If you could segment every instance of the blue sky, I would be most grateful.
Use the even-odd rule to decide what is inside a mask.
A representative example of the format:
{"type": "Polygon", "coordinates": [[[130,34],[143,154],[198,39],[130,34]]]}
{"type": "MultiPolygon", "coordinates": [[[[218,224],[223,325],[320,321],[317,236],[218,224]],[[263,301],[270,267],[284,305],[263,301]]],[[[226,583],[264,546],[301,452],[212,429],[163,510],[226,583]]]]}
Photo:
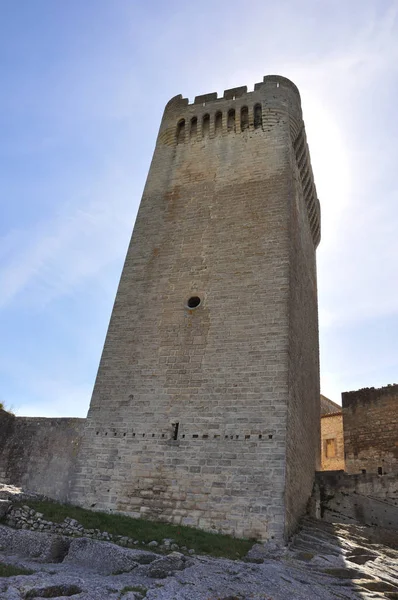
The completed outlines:
{"type": "Polygon", "coordinates": [[[398,126],[398,2],[381,0],[281,0],[213,1],[151,0],[67,0],[0,0],[0,72],[3,92],[0,97],[0,184],[2,215],[0,222],[0,399],[18,414],[50,416],[85,416],[87,409],[120,273],[150,161],[164,104],[178,92],[187,97],[241,85],[252,86],[266,74],[277,73],[291,78],[300,89],[316,184],[322,208],[322,239],[318,253],[322,393],[339,402],[341,391],[398,382],[398,280],[396,270],[398,251],[398,184],[396,179],[398,126]]]}

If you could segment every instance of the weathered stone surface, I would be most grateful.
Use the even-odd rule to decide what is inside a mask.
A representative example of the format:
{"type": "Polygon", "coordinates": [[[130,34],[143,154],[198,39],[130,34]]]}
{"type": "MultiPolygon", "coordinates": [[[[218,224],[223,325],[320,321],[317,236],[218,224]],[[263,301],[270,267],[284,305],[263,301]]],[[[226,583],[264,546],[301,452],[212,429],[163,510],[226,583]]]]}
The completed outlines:
{"type": "MultiPolygon", "coordinates": [[[[398,549],[385,546],[375,530],[356,525],[330,524],[318,521],[306,520],[291,546],[281,558],[266,559],[260,564],[199,556],[185,560],[181,554],[175,553],[158,558],[149,565],[142,565],[130,571],[115,575],[105,574],[81,564],[76,564],[67,560],[57,564],[46,564],[0,551],[0,562],[32,569],[34,574],[0,580],[0,598],[7,600],[25,600],[40,592],[45,597],[60,590],[64,592],[82,591],[69,597],[81,600],[123,600],[129,594],[137,600],[144,595],[151,600],[224,600],[228,599],[279,600],[342,600],[365,600],[374,598],[390,600],[398,595],[398,549]],[[367,555],[366,562],[352,563],[351,557],[367,555]],[[156,567],[159,571],[154,578],[154,571],[156,567]],[[126,591],[130,588],[143,591],[126,591]]],[[[88,564],[91,556],[95,564],[102,551],[97,548],[103,546],[103,556],[109,556],[109,547],[125,553],[132,552],[105,542],[96,542],[92,553],[86,552],[85,558],[88,564]]],[[[10,536],[18,536],[21,532],[10,529],[10,536]]],[[[29,532],[38,539],[45,534],[29,532]]]]}
{"type": "MultiPolygon", "coordinates": [[[[108,575],[120,572],[128,572],[136,568],[140,560],[148,560],[149,553],[142,552],[138,550],[131,550],[106,542],[101,542],[83,537],[71,541],[68,554],[65,559],[66,563],[82,566],[96,571],[104,575],[108,575]]],[[[157,556],[153,555],[153,561],[157,556]]]]}
{"type": "Polygon", "coordinates": [[[168,556],[160,558],[153,562],[151,564],[146,571],[149,576],[155,578],[163,578],[167,577],[172,574],[176,571],[182,570],[193,564],[193,560],[189,559],[182,554],[177,552],[171,552],[168,556]]]}
{"type": "Polygon", "coordinates": [[[37,534],[36,532],[27,530],[13,530],[6,526],[0,525],[0,547],[8,552],[17,554],[21,556],[27,556],[43,562],[58,562],[62,561],[68,550],[70,542],[68,538],[51,534],[43,533],[37,534]]]}
{"type": "Polygon", "coordinates": [[[62,501],[67,499],[69,491],[69,485],[75,469],[75,465],[85,420],[77,418],[50,418],[16,417],[0,409],[0,480],[16,486],[23,486],[33,492],[37,492],[62,501]]]}
{"type": "Polygon", "coordinates": [[[314,497],[316,498],[312,511],[314,516],[317,509],[316,504],[319,503],[320,513],[323,519],[332,522],[359,522],[369,526],[375,526],[394,532],[398,532],[398,476],[394,474],[380,476],[376,474],[348,474],[340,471],[334,472],[317,472],[314,497]]]}

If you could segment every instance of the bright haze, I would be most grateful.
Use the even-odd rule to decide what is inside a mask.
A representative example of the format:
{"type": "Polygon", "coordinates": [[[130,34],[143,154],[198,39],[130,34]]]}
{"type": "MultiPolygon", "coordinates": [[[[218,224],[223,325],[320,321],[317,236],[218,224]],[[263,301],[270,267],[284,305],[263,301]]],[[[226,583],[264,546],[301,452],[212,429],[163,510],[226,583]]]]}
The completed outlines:
{"type": "Polygon", "coordinates": [[[397,141],[398,137],[398,2],[379,0],[322,1],[210,0],[194,3],[183,0],[109,0],[28,1],[2,0],[1,5],[0,187],[2,200],[0,231],[0,401],[18,414],[37,416],[85,416],[127,247],[149,166],[164,105],[173,96],[180,93],[192,100],[193,96],[247,84],[249,90],[267,74],[280,74],[293,80],[300,90],[316,185],[322,208],[322,239],[318,251],[318,270],[322,393],[339,403],[341,391],[398,382],[398,279],[397,275],[398,229],[397,141]]]}

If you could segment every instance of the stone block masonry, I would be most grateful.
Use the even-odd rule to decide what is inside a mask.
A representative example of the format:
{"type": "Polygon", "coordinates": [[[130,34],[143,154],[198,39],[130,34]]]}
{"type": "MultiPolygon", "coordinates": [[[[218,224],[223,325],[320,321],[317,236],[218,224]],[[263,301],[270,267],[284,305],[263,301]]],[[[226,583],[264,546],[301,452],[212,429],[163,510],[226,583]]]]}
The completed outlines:
{"type": "Polygon", "coordinates": [[[321,416],[321,470],[345,470],[344,449],[343,418],[341,411],[334,414],[329,414],[321,416]]]}
{"type": "Polygon", "coordinates": [[[134,516],[165,520],[241,536],[283,541],[294,529],[310,495],[319,454],[320,432],[317,297],[315,250],[320,238],[319,205],[315,190],[297,88],[284,77],[268,76],[250,92],[244,87],[227,90],[221,99],[215,93],[196,97],[193,105],[178,95],[167,103],[110,322],[88,416],[71,501],[100,510],[120,511],[134,516]]]}
{"type": "Polygon", "coordinates": [[[373,388],[366,388],[355,391],[342,393],[344,436],[346,471],[350,473],[375,473],[381,475],[391,473],[398,474],[398,385],[394,384],[377,389],[373,388]]]}

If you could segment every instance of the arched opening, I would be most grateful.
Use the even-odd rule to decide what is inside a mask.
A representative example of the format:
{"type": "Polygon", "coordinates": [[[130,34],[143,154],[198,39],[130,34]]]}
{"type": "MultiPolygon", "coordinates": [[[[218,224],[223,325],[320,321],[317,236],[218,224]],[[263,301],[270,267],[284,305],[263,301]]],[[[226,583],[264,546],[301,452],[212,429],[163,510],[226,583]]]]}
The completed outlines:
{"type": "Polygon", "coordinates": [[[255,129],[263,127],[262,126],[262,111],[261,104],[256,104],[254,107],[254,127],[255,129]]]}
{"type": "Polygon", "coordinates": [[[219,111],[218,111],[215,116],[215,132],[216,134],[220,134],[222,131],[222,113],[219,111]]]}
{"type": "Polygon", "coordinates": [[[185,121],[186,120],[182,119],[178,122],[177,127],[176,137],[177,139],[177,143],[183,143],[185,140],[185,121]]]}
{"type": "Polygon", "coordinates": [[[235,131],[235,111],[234,109],[230,109],[228,112],[227,127],[228,131],[235,131]]]}
{"type": "Polygon", "coordinates": [[[249,125],[249,121],[248,108],[247,106],[243,106],[241,109],[241,131],[248,129],[249,125]]]}
{"type": "Polygon", "coordinates": [[[196,139],[197,135],[197,117],[192,117],[191,121],[190,132],[190,138],[192,139],[196,139]]]}
{"type": "Polygon", "coordinates": [[[203,137],[207,136],[209,135],[210,127],[210,116],[209,114],[205,114],[203,117],[202,124],[202,133],[203,137]]]}

